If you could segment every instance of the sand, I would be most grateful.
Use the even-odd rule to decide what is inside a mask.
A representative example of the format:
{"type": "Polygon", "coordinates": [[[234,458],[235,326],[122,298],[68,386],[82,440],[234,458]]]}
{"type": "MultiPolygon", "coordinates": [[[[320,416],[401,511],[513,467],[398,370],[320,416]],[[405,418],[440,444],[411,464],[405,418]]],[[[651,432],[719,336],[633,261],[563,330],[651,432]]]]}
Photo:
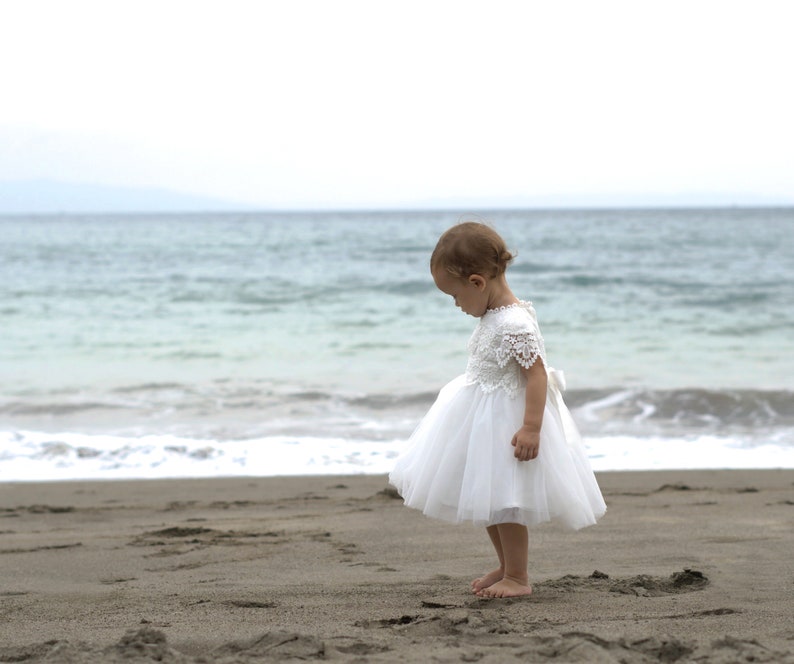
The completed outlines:
{"type": "Polygon", "coordinates": [[[262,661],[457,662],[552,661],[573,662],[794,662],[794,470],[605,473],[598,476],[610,510],[598,525],[575,533],[551,524],[531,530],[530,575],[535,594],[528,598],[484,601],[469,593],[470,580],[493,566],[493,555],[483,529],[437,523],[406,507],[388,491],[384,476],[2,484],[0,488],[0,662],[255,662],[262,661]]]}

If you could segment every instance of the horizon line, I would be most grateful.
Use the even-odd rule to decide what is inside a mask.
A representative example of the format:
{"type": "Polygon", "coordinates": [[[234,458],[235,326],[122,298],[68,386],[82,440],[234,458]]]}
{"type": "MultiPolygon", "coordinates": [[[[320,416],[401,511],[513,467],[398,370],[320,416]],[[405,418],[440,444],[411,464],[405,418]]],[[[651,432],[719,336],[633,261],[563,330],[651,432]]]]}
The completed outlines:
{"type": "Polygon", "coordinates": [[[634,210],[638,211],[689,210],[776,210],[794,209],[794,201],[790,202],[726,203],[651,203],[560,205],[534,205],[436,206],[406,206],[318,207],[251,207],[207,209],[190,208],[182,209],[148,209],[132,210],[112,209],[104,210],[18,211],[0,211],[0,218],[7,217],[34,216],[39,217],[106,216],[198,215],[229,215],[242,214],[249,215],[286,214],[327,214],[344,213],[348,214],[385,213],[420,213],[433,212],[472,213],[476,210],[487,212],[512,212],[535,211],[541,212],[576,211],[613,211],[634,210]]]}

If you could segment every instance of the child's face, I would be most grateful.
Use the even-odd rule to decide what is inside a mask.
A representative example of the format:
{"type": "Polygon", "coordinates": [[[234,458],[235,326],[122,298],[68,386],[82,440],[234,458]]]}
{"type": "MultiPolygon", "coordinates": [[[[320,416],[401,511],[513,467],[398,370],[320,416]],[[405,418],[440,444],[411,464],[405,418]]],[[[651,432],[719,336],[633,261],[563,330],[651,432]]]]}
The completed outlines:
{"type": "Polygon", "coordinates": [[[459,307],[464,313],[476,317],[482,317],[487,310],[488,298],[486,291],[486,282],[484,278],[478,275],[472,275],[464,280],[447,273],[442,267],[433,271],[432,275],[436,285],[442,292],[453,297],[455,305],[459,307]]]}

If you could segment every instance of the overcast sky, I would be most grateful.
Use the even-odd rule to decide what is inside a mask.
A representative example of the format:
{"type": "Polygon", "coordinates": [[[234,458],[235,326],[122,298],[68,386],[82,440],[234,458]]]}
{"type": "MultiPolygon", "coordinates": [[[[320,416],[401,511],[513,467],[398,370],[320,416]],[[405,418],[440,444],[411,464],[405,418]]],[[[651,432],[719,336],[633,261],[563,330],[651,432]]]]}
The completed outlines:
{"type": "Polygon", "coordinates": [[[794,38],[794,2],[766,0],[521,2],[446,0],[145,1],[7,0],[0,2],[0,180],[39,179],[164,188],[261,206],[325,207],[392,206],[433,200],[502,199],[589,194],[660,195],[685,193],[746,194],[792,199],[794,188],[794,38]]]}

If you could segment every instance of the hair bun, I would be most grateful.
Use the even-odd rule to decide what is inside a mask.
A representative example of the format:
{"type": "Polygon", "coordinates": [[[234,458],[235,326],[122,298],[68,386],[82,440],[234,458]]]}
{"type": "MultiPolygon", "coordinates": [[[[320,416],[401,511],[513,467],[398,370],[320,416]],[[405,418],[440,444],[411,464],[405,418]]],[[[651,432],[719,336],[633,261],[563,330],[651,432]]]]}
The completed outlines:
{"type": "Polygon", "coordinates": [[[516,257],[513,253],[506,249],[501,252],[499,257],[499,261],[504,265],[508,264],[516,257]]]}

